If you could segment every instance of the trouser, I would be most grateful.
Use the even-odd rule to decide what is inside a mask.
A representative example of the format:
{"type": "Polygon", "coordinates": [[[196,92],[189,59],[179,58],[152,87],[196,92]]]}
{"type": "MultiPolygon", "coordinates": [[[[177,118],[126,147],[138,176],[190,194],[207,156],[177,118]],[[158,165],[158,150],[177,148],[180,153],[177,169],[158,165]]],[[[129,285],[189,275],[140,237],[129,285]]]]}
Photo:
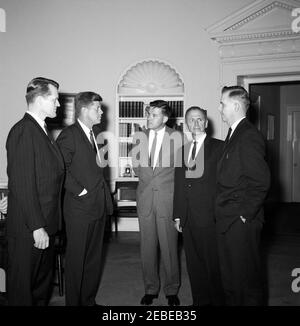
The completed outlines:
{"type": "Polygon", "coordinates": [[[169,217],[162,217],[157,215],[155,207],[152,212],[148,217],[139,217],[140,238],[141,248],[140,246],[141,254],[142,266],[145,289],[145,294],[158,294],[160,289],[159,262],[158,247],[160,250],[160,255],[163,263],[164,281],[163,287],[165,295],[177,295],[180,284],[178,253],[178,233],[174,226],[174,223],[171,216],[169,217]]]}
{"type": "Polygon", "coordinates": [[[263,300],[263,287],[261,275],[261,264],[259,251],[262,222],[258,220],[247,221],[244,223],[238,218],[225,233],[218,232],[218,245],[222,278],[226,301],[226,305],[234,306],[255,305],[261,305],[263,300]]]}
{"type": "Polygon", "coordinates": [[[106,220],[103,215],[101,219],[94,220],[88,223],[77,218],[70,221],[66,218],[66,227],[67,243],[65,261],[65,272],[66,294],[66,305],[71,306],[76,306],[80,305],[85,306],[92,306],[96,303],[95,300],[100,282],[101,270],[103,239],[106,220]]]}
{"type": "Polygon", "coordinates": [[[204,304],[220,305],[224,304],[224,295],[221,278],[220,268],[218,254],[217,243],[216,226],[200,227],[193,223],[191,216],[189,217],[183,229],[183,241],[186,258],[187,268],[190,281],[193,300],[193,305],[206,305],[204,304]]]}
{"type": "Polygon", "coordinates": [[[38,249],[34,247],[34,241],[33,237],[8,237],[8,264],[7,283],[8,305],[13,306],[29,306],[33,305],[44,306],[48,304],[51,292],[51,286],[53,279],[54,255],[54,237],[49,237],[49,247],[45,249],[38,249]]]}

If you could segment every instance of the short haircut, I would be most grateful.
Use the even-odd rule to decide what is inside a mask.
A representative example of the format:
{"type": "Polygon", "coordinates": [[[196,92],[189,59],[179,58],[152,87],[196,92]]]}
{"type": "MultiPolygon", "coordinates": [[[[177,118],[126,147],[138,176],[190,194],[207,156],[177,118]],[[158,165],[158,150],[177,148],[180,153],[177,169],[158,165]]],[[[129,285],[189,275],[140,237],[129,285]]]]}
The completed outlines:
{"type": "Polygon", "coordinates": [[[203,114],[206,120],[207,118],[207,110],[204,109],[197,106],[193,106],[189,108],[188,108],[186,112],[185,113],[185,120],[187,117],[189,112],[197,110],[203,113],[203,114]]]}
{"type": "Polygon", "coordinates": [[[75,97],[75,117],[77,118],[80,114],[81,110],[83,107],[87,107],[92,104],[93,104],[94,101],[98,101],[100,102],[102,101],[102,97],[98,94],[93,92],[88,91],[86,92],[82,92],[78,93],[75,97]]]}
{"type": "Polygon", "coordinates": [[[50,94],[51,93],[48,85],[52,85],[58,89],[59,85],[56,81],[42,77],[38,77],[33,79],[28,83],[26,91],[26,100],[27,104],[33,103],[37,96],[46,96],[50,94]]]}
{"type": "Polygon", "coordinates": [[[171,109],[167,102],[162,100],[156,100],[149,103],[149,105],[150,107],[159,108],[161,109],[163,115],[167,116],[169,119],[171,115],[171,109]]]}
{"type": "Polygon", "coordinates": [[[222,90],[222,94],[229,92],[228,93],[228,97],[231,98],[238,100],[244,107],[245,110],[247,111],[249,107],[250,103],[249,95],[247,91],[241,86],[228,86],[230,87],[225,86],[222,90]]]}

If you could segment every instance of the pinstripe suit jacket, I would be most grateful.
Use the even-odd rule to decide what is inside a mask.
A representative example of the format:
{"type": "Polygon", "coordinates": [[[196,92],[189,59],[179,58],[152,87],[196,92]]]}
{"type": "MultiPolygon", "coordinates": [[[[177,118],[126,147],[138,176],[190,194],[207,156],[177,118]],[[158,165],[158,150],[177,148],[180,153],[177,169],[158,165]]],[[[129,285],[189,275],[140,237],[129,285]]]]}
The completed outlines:
{"type": "Polygon", "coordinates": [[[8,204],[7,235],[13,237],[18,236],[31,237],[34,230],[44,227],[50,236],[58,230],[61,214],[61,192],[64,173],[64,165],[62,157],[56,144],[52,142],[34,118],[26,113],[23,118],[13,126],[9,133],[6,144],[7,153],[8,195],[8,204]]]}

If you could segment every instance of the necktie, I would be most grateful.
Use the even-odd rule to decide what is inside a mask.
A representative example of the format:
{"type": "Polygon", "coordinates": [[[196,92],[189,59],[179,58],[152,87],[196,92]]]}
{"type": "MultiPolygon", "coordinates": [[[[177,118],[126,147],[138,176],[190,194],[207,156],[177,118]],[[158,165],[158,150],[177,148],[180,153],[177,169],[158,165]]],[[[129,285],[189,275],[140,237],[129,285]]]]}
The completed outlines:
{"type": "Polygon", "coordinates": [[[193,141],[193,145],[191,158],[194,162],[196,155],[197,141],[193,141]]]}
{"type": "Polygon", "coordinates": [[[94,151],[97,152],[96,149],[95,142],[94,141],[93,132],[91,128],[90,133],[90,139],[91,145],[94,151]]]}
{"type": "Polygon", "coordinates": [[[225,146],[229,143],[230,137],[232,130],[230,127],[228,130],[228,133],[225,140],[225,146]]]}
{"type": "Polygon", "coordinates": [[[155,132],[155,136],[153,141],[152,144],[150,155],[149,165],[152,167],[154,166],[154,158],[157,142],[157,132],[155,132]]]}
{"type": "Polygon", "coordinates": [[[46,133],[49,138],[52,144],[53,138],[52,140],[52,136],[47,127],[46,123],[44,123],[44,128],[46,132],[46,133]]]}

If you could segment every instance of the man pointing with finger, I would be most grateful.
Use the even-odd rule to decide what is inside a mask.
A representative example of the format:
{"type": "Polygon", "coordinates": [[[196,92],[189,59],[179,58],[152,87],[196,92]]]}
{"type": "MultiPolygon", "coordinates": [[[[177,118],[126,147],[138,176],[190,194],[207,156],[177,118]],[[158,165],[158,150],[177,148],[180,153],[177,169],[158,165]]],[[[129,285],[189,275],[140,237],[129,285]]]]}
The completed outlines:
{"type": "Polygon", "coordinates": [[[58,147],[50,138],[44,121],[46,117],[54,118],[56,114],[56,109],[59,105],[58,98],[58,83],[48,79],[39,77],[34,79],[27,85],[26,98],[28,109],[23,118],[12,127],[8,136],[6,146],[7,151],[8,197],[7,235],[8,245],[8,305],[19,306],[44,305],[48,303],[50,286],[52,281],[52,272],[54,252],[54,235],[59,227],[60,209],[60,195],[64,174],[64,163],[58,147]]]}

